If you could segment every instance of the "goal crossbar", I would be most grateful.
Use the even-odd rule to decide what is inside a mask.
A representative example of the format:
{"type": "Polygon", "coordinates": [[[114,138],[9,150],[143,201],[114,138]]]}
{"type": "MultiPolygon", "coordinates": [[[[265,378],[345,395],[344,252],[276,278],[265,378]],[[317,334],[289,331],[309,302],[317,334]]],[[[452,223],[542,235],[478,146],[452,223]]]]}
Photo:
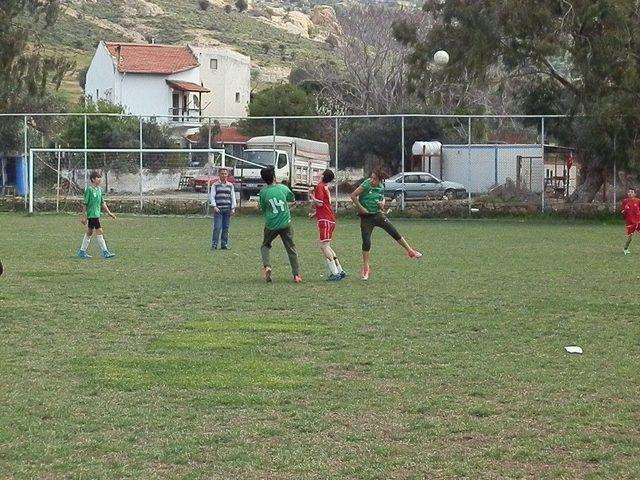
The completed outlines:
{"type": "MultiPolygon", "coordinates": [[[[34,156],[43,153],[62,154],[66,153],[73,154],[84,154],[85,158],[85,178],[87,174],[87,154],[98,153],[125,154],[139,153],[139,166],[140,174],[142,177],[143,165],[143,159],[145,154],[196,154],[200,153],[211,154],[219,154],[221,161],[221,167],[227,167],[227,159],[237,162],[241,162],[245,165],[252,166],[258,168],[265,168],[263,165],[239,158],[227,153],[224,149],[216,148],[169,149],[153,148],[56,148],[33,148],[29,150],[29,212],[33,214],[34,204],[34,156]]],[[[142,209],[143,200],[142,183],[140,185],[140,205],[142,209]]]]}

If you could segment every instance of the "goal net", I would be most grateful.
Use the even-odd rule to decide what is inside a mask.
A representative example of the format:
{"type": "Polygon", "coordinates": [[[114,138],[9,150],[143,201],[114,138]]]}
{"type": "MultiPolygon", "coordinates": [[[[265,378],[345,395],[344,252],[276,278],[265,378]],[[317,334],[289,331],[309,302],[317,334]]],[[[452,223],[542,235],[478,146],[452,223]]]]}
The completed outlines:
{"type": "Polygon", "coordinates": [[[233,170],[239,159],[227,154],[223,149],[41,149],[31,149],[29,160],[30,179],[29,198],[29,211],[79,211],[82,197],[92,171],[97,171],[102,175],[101,185],[109,202],[117,202],[120,211],[141,211],[146,203],[173,202],[191,203],[205,208],[210,185],[217,180],[219,168],[224,166],[233,170]]]}

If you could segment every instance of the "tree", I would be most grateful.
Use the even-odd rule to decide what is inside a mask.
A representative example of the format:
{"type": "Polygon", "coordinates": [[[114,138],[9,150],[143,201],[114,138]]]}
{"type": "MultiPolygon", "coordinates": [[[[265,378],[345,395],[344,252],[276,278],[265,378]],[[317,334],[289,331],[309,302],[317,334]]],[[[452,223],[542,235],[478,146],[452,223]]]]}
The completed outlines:
{"type": "Polygon", "coordinates": [[[248,8],[248,4],[247,0],[236,0],[235,5],[238,11],[240,12],[244,12],[248,8]]]}
{"type": "Polygon", "coordinates": [[[78,83],[81,88],[83,92],[85,92],[87,76],[89,66],[86,66],[79,71],[78,76],[78,83]]]}
{"type": "Polygon", "coordinates": [[[24,91],[30,95],[37,95],[45,92],[50,80],[55,84],[59,85],[65,72],[69,70],[72,64],[63,58],[45,55],[41,47],[37,45],[38,33],[42,30],[51,26],[55,20],[58,12],[58,0],[3,0],[1,9],[0,22],[0,111],[11,111],[17,94],[24,91]]]}
{"type": "MultiPolygon", "coordinates": [[[[368,163],[382,166],[392,174],[396,173],[402,169],[402,141],[401,122],[399,118],[377,118],[373,119],[361,119],[351,122],[349,126],[341,128],[339,148],[341,166],[366,167],[368,163]]],[[[405,122],[405,168],[409,168],[409,160],[411,156],[411,147],[415,141],[421,141],[440,137],[442,131],[430,118],[413,118],[405,122]]]]}
{"type": "MultiPolygon", "coordinates": [[[[411,48],[409,82],[416,91],[427,92],[432,78],[430,66],[432,53],[442,47],[449,51],[452,60],[441,74],[444,79],[465,75],[474,86],[488,90],[510,93],[524,111],[533,114],[568,114],[571,118],[548,126],[548,133],[563,143],[577,146],[584,181],[572,196],[574,201],[591,201],[603,184],[606,172],[615,161],[619,167],[638,170],[640,163],[640,113],[636,108],[640,86],[640,73],[637,53],[640,46],[640,7],[633,0],[562,1],[524,2],[517,0],[461,0],[453,2],[427,0],[423,9],[434,25],[426,34],[403,22],[396,23],[396,36],[411,48]]],[[[461,103],[468,103],[464,91],[459,91],[461,103]]]]}
{"type": "MultiPolygon", "coordinates": [[[[138,118],[127,116],[116,116],[112,114],[125,114],[124,108],[102,100],[95,103],[89,103],[80,107],[79,114],[67,117],[61,139],[65,146],[71,148],[84,148],[84,118],[83,113],[102,113],[108,115],[93,115],[87,116],[87,148],[102,149],[131,148],[138,148],[140,144],[139,138],[140,122],[138,118]]],[[[100,153],[89,155],[88,167],[101,169],[105,177],[105,188],[108,189],[108,176],[110,172],[117,173],[132,173],[139,170],[139,154],[114,154],[100,153]]],[[[165,127],[159,125],[154,121],[142,121],[143,134],[143,148],[171,148],[174,144],[170,139],[170,134],[165,127]]],[[[143,160],[143,165],[151,170],[158,169],[159,163],[154,161],[154,157],[146,154],[143,160]]]]}
{"type": "Polygon", "coordinates": [[[323,113],[334,114],[385,114],[403,110],[409,100],[405,87],[405,76],[406,72],[405,59],[410,49],[396,40],[393,35],[392,27],[393,23],[402,19],[410,20],[407,13],[398,9],[371,5],[353,7],[338,13],[338,21],[342,34],[339,40],[334,38],[332,57],[334,61],[303,65],[316,86],[319,110],[323,113]]]}
{"type": "MultiPolygon", "coordinates": [[[[54,23],[58,10],[58,0],[2,0],[0,7],[0,112],[15,112],[26,113],[59,109],[60,100],[47,93],[51,88],[58,89],[64,74],[72,69],[73,63],[59,56],[47,55],[39,42],[39,33],[54,23]]],[[[17,138],[22,134],[23,120],[4,116],[0,121],[0,151],[22,150],[21,141],[17,138]]],[[[51,125],[52,121],[45,121],[40,118],[33,126],[51,125]]]]}
{"type": "MultiPolygon", "coordinates": [[[[249,105],[249,117],[290,116],[311,116],[316,115],[315,100],[302,89],[293,85],[283,84],[262,90],[254,95],[249,105]]],[[[277,121],[277,134],[295,136],[319,140],[323,139],[325,132],[322,124],[311,119],[283,119],[277,121]]],[[[240,127],[245,135],[254,136],[271,134],[273,130],[272,122],[263,120],[253,120],[249,118],[240,122],[240,127]]]]}
{"type": "MultiPolygon", "coordinates": [[[[342,36],[333,38],[333,61],[317,64],[304,64],[291,70],[290,82],[298,84],[316,98],[318,111],[324,114],[384,114],[420,111],[418,98],[406,89],[407,57],[411,49],[394,39],[392,25],[402,20],[412,25],[422,23],[423,15],[413,16],[400,9],[373,5],[352,7],[338,12],[338,20],[342,36]]],[[[372,118],[340,122],[339,128],[341,160],[342,165],[363,166],[366,162],[382,165],[394,172],[401,168],[401,144],[400,119],[372,118]]],[[[437,138],[441,131],[431,119],[422,119],[408,122],[405,134],[405,145],[409,156],[413,141],[437,138]]]]}

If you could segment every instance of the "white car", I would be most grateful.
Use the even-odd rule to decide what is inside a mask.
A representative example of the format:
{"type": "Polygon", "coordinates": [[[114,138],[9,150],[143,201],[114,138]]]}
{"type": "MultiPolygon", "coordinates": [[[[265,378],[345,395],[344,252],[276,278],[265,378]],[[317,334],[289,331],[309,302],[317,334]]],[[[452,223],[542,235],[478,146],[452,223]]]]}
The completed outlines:
{"type": "Polygon", "coordinates": [[[463,198],[466,194],[466,189],[464,185],[454,182],[444,181],[427,172],[407,172],[392,176],[384,182],[385,196],[394,199],[400,199],[404,191],[405,200],[414,199],[437,198],[447,197],[448,199],[457,198],[463,198]],[[403,174],[404,176],[404,185],[403,182],[403,174]]]}

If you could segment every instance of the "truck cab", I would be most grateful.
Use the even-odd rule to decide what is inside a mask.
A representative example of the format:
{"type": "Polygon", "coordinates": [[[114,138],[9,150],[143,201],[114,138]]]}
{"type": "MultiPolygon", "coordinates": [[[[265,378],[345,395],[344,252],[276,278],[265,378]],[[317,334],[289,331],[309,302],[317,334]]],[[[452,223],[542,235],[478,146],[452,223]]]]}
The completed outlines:
{"type": "Polygon", "coordinates": [[[244,162],[238,162],[234,169],[234,175],[241,183],[240,189],[241,197],[246,200],[266,186],[260,175],[260,169],[270,167],[274,168],[277,181],[287,183],[297,197],[302,197],[306,195],[309,187],[317,184],[323,171],[329,166],[329,147],[327,143],[294,137],[276,136],[252,137],[247,143],[248,148],[243,153],[244,162]]]}
{"type": "Polygon", "coordinates": [[[241,196],[244,200],[248,200],[252,195],[256,195],[260,190],[266,186],[260,175],[260,170],[263,168],[274,167],[277,181],[290,184],[291,173],[290,168],[290,161],[287,152],[280,150],[252,149],[246,149],[243,154],[243,159],[248,162],[239,162],[233,172],[241,179],[241,196]]]}

